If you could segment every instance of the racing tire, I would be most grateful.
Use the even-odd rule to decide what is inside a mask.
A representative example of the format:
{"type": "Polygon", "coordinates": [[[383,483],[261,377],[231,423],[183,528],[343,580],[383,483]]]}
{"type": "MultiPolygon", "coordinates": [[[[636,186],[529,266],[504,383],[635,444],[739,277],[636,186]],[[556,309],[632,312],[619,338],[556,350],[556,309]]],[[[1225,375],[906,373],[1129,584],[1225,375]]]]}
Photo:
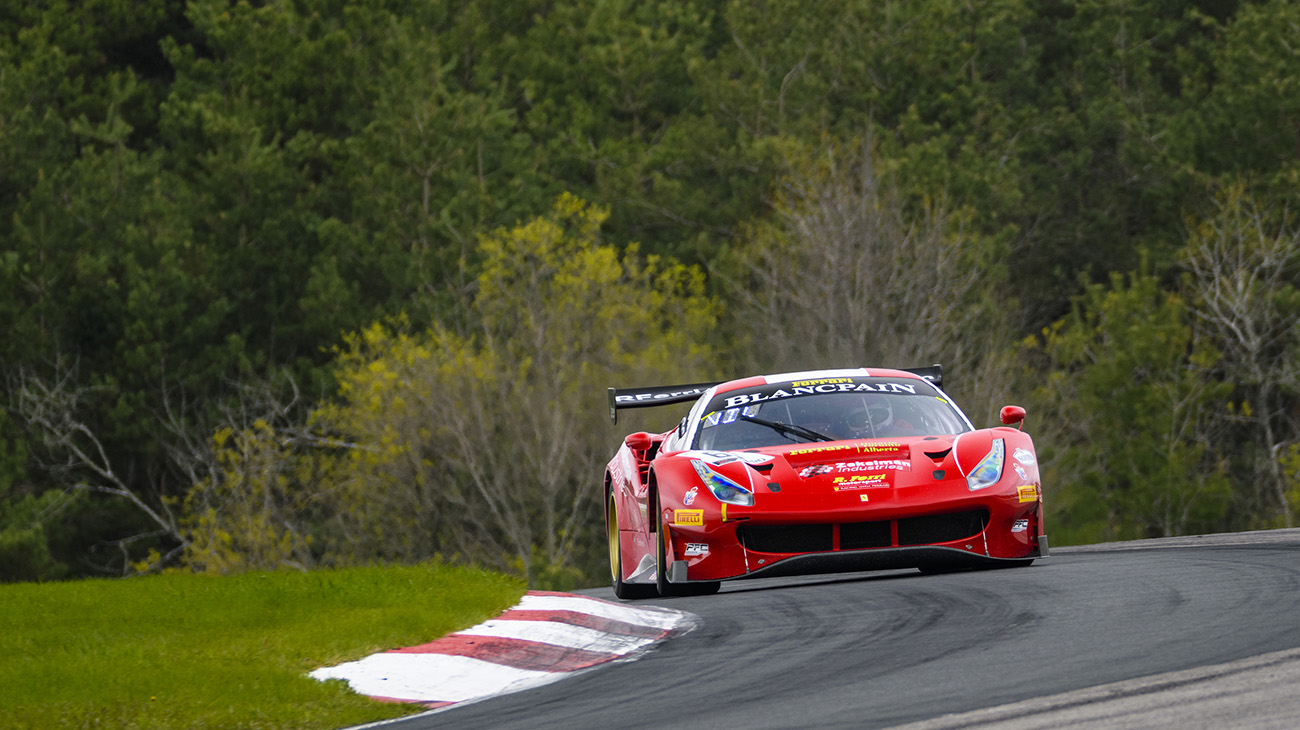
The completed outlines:
{"type": "Polygon", "coordinates": [[[667,526],[664,522],[656,492],[653,504],[657,522],[656,546],[656,584],[658,595],[666,597],[677,596],[681,597],[690,596],[712,595],[719,591],[721,583],[717,581],[706,581],[677,584],[670,583],[667,578],[666,559],[667,541],[671,539],[667,526]]]}
{"type": "Polygon", "coordinates": [[[616,501],[613,489],[608,491],[606,511],[607,538],[609,551],[612,589],[616,597],[625,600],[635,600],[656,597],[658,593],[656,586],[649,584],[631,584],[623,582],[622,577],[623,570],[621,545],[619,535],[616,501]]]}

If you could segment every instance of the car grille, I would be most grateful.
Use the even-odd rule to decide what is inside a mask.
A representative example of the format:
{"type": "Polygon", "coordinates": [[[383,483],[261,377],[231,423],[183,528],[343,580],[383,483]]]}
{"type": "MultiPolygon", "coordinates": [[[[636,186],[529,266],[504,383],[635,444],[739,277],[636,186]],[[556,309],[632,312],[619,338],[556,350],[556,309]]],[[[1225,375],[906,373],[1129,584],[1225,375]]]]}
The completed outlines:
{"type": "Polygon", "coordinates": [[[833,526],[829,524],[807,524],[786,526],[746,525],[738,529],[739,539],[747,549],[763,552],[785,553],[829,551],[833,549],[833,526]]]}
{"type": "Polygon", "coordinates": [[[875,522],[850,523],[841,525],[840,548],[845,550],[884,547],[892,546],[891,529],[890,521],[877,521],[875,522]]]}
{"type": "Polygon", "coordinates": [[[898,521],[898,541],[900,546],[925,545],[964,539],[981,533],[988,521],[988,513],[984,510],[901,519],[898,521]]]}
{"type": "Polygon", "coordinates": [[[985,509],[964,512],[906,518],[893,521],[880,521],[839,524],[763,525],[742,525],[737,531],[740,541],[748,550],[773,553],[802,553],[929,545],[965,539],[980,534],[988,521],[988,513],[985,509]],[[893,537],[895,522],[897,531],[897,543],[893,537]],[[835,534],[838,527],[838,549],[835,544],[835,534]]]}

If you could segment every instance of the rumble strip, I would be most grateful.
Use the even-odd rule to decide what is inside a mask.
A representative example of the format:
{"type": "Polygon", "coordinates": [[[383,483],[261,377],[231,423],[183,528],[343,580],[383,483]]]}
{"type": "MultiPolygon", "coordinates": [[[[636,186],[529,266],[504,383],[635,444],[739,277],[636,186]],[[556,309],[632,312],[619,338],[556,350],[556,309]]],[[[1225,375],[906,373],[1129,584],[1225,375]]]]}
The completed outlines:
{"type": "Polygon", "coordinates": [[[308,675],[319,680],[340,679],[346,681],[354,692],[382,700],[415,703],[439,709],[461,703],[534,688],[562,679],[571,673],[616,660],[630,658],[659,641],[690,630],[698,619],[689,613],[654,607],[633,607],[573,594],[531,591],[516,606],[496,618],[427,644],[379,653],[360,660],[313,671],[308,675]]]}

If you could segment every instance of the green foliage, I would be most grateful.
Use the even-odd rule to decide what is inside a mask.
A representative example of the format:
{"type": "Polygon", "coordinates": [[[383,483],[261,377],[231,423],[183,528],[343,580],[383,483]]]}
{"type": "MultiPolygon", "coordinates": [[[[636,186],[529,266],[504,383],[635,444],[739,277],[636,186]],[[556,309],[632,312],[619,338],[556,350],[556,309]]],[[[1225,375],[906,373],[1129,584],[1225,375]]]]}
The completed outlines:
{"type": "Polygon", "coordinates": [[[328,564],[417,560],[436,554],[518,570],[541,586],[577,586],[590,562],[600,496],[588,484],[609,451],[605,430],[589,425],[600,411],[604,388],[612,381],[699,379],[685,369],[709,368],[709,353],[701,344],[717,321],[717,305],[705,295],[701,271],[656,256],[640,257],[634,244],[620,251],[600,239],[608,212],[565,194],[547,216],[482,237],[484,261],[471,311],[475,327],[462,336],[439,324],[413,333],[406,317],[375,324],[345,338],[346,349],[337,350],[339,396],[316,407],[310,425],[333,449],[307,449],[262,423],[246,434],[219,433],[215,444],[220,469],[195,488],[185,506],[195,540],[185,558],[191,567],[224,572],[305,559],[306,551],[328,564]],[[318,530],[309,546],[301,528],[305,515],[314,517],[318,530]]]}
{"type": "Polygon", "coordinates": [[[248,574],[223,578],[174,574],[119,581],[80,581],[0,586],[0,611],[7,619],[0,646],[7,660],[0,667],[0,700],[6,729],[97,728],[339,728],[419,712],[420,706],[377,702],[351,692],[340,682],[321,683],[306,676],[309,671],[396,647],[418,645],[481,622],[518,603],[525,589],[518,579],[431,562],[420,566],[248,574]]]}
{"type": "Polygon", "coordinates": [[[1287,450],[1281,461],[1288,483],[1285,494],[1286,502],[1292,511],[1290,518],[1291,525],[1300,519],[1300,509],[1296,509],[1300,502],[1300,444],[1292,444],[1287,450]]]}
{"type": "Polygon", "coordinates": [[[1219,450],[1213,415],[1225,402],[1231,387],[1206,377],[1220,355],[1194,340],[1188,309],[1179,296],[1160,290],[1156,276],[1136,272],[1127,276],[1113,275],[1109,286],[1089,285],[1070,315],[1045,330],[1042,343],[1032,340],[1026,346],[1042,349],[1053,365],[1035,398],[1057,416],[1060,432],[1045,458],[1045,495],[1056,535],[1065,543],[1175,535],[1212,531],[1224,527],[1232,496],[1224,456],[1219,450]]]}
{"type": "MultiPolygon", "coordinates": [[[[1011,342],[1066,316],[1084,286],[1139,267],[1141,250],[1194,308],[1206,298],[1177,288],[1172,267],[1216,214],[1215,190],[1245,179],[1262,209],[1294,209],[1297,199],[1297,6],[1283,1],[890,2],[834,0],[815,7],[767,2],[585,0],[285,1],[48,0],[0,9],[0,333],[0,367],[9,386],[21,374],[53,379],[61,362],[77,361],[75,385],[101,394],[80,415],[115,471],[154,509],[200,488],[213,505],[233,499],[231,463],[217,469],[211,435],[226,426],[257,453],[289,464],[315,448],[295,434],[262,435],[239,411],[241,385],[288,371],[303,395],[283,418],[301,423],[316,402],[338,403],[334,375],[393,355],[393,373],[436,373],[392,410],[412,423],[397,429],[410,444],[423,439],[415,425],[447,391],[465,395],[483,421],[511,420],[507,406],[545,383],[573,422],[599,412],[595,390],[613,380],[690,375],[721,361],[755,363],[750,334],[714,323],[706,289],[761,330],[790,325],[787,309],[744,306],[767,296],[752,268],[789,254],[789,283],[819,263],[790,231],[791,219],[819,208],[802,194],[861,204],[851,179],[816,161],[828,150],[867,149],[889,192],[895,239],[928,230],[979,279],[944,303],[962,305],[942,314],[907,297],[929,285],[898,276],[884,323],[901,329],[917,311],[927,319],[895,353],[935,352],[966,365],[977,408],[992,407],[1011,342]],[[600,237],[583,249],[583,213],[547,210],[566,190],[601,209],[600,237]],[[339,337],[408,314],[371,345],[339,337]],[[510,269],[514,253],[543,268],[510,269]]],[[[99,500],[78,500],[60,527],[15,527],[23,551],[45,541],[57,565],[119,571],[166,544],[132,538],[152,529],[139,515],[99,500]],[[108,561],[83,559],[101,541],[127,548],[108,561]]],[[[1275,495],[1257,504],[1288,504],[1276,454],[1300,438],[1294,386],[1242,394],[1273,432],[1227,429],[1246,474],[1266,470],[1275,495]]],[[[23,485],[0,496],[6,504],[68,490],[67,454],[1,450],[0,482],[23,485]]],[[[295,515],[294,555],[323,559],[333,548],[304,540],[340,518],[333,505],[296,503],[298,466],[288,466],[276,508],[295,515]]],[[[518,565],[570,565],[573,531],[545,542],[539,564],[523,532],[505,541],[518,565]]],[[[365,538],[376,554],[426,553],[447,542],[385,531],[365,538]]],[[[825,331],[856,359],[866,357],[857,325],[825,331]]],[[[473,468],[455,465],[450,492],[476,490],[473,468]]],[[[1144,321],[1166,306],[1153,296],[1131,303],[1144,321]]],[[[379,480],[401,480],[427,469],[419,458],[379,480]]],[[[1284,300],[1300,285],[1289,267],[1275,292],[1284,300]]],[[[1036,352],[1037,377],[1067,362],[1036,352]]],[[[1236,353],[1216,341],[1224,357],[1212,377],[1226,377],[1236,353]]],[[[31,437],[0,427],[0,445],[31,437]]],[[[534,423],[513,438],[549,429],[534,423]]]]}
{"type": "Polygon", "coordinates": [[[1300,6],[1284,1],[1243,3],[1229,23],[1193,11],[1189,16],[1203,26],[1216,42],[1200,42],[1197,56],[1186,59],[1186,66],[1194,70],[1186,79],[1188,106],[1176,120],[1186,146],[1182,152],[1190,163],[1208,175],[1251,173],[1278,185],[1294,188],[1300,169],[1295,153],[1300,140],[1300,51],[1292,41],[1300,22],[1300,6]]]}
{"type": "Polygon", "coordinates": [[[45,524],[47,515],[57,514],[57,506],[66,498],[62,493],[51,491],[38,497],[28,496],[17,499],[10,497],[0,504],[0,576],[5,581],[40,581],[60,578],[67,574],[69,568],[57,559],[52,552],[45,524]]]}

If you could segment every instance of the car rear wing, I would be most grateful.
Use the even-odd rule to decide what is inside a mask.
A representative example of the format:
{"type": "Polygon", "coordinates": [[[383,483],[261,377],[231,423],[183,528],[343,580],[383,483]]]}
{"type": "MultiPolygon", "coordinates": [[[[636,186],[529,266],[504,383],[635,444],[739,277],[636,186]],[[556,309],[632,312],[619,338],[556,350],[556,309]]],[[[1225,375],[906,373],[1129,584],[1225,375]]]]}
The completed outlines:
{"type": "MultiPolygon", "coordinates": [[[[725,381],[667,386],[659,386],[635,388],[607,388],[611,423],[617,424],[617,411],[621,409],[653,407],[695,400],[708,389],[725,381]]],[[[935,364],[927,367],[902,369],[919,376],[930,382],[937,387],[942,387],[942,364],[935,364]]]]}
{"type": "Polygon", "coordinates": [[[919,376],[928,381],[938,388],[942,388],[943,377],[941,364],[937,363],[931,366],[915,368],[907,368],[903,370],[919,376]]]}
{"type": "Polygon", "coordinates": [[[608,399],[611,419],[611,423],[617,423],[617,413],[618,409],[653,407],[695,400],[709,388],[724,381],[718,382],[620,389],[608,388],[608,399]]]}

